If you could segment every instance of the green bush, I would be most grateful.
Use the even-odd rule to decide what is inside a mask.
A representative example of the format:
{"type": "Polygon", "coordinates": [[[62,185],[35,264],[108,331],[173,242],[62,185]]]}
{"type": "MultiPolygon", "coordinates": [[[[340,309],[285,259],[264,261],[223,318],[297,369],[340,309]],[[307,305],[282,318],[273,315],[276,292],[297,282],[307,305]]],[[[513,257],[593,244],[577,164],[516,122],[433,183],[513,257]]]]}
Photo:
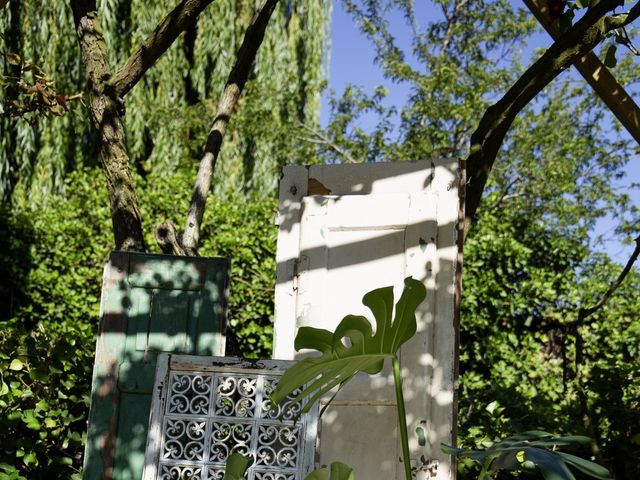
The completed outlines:
{"type": "MultiPolygon", "coordinates": [[[[502,213],[495,216],[485,215],[466,243],[460,341],[459,439],[462,446],[477,449],[485,448],[510,433],[536,429],[563,434],[581,434],[595,439],[594,444],[579,453],[586,457],[592,457],[612,470],[619,480],[640,478],[640,469],[635,459],[640,458],[640,365],[636,358],[640,350],[640,330],[638,321],[640,276],[633,271],[609,302],[578,329],[569,326],[576,321],[579,308],[594,305],[623,268],[604,256],[590,252],[572,235],[556,231],[549,225],[531,222],[526,218],[509,218],[502,213]],[[575,347],[580,341],[582,345],[581,352],[575,347]]],[[[475,466],[462,463],[461,470],[463,480],[474,478],[475,466]]]]}
{"type": "MultiPolygon", "coordinates": [[[[0,212],[3,230],[8,233],[0,239],[0,274],[4,280],[0,288],[0,366],[2,373],[0,400],[3,447],[0,451],[0,479],[80,479],[98,318],[103,267],[112,247],[112,235],[106,190],[100,170],[85,170],[73,174],[68,178],[65,197],[52,196],[36,207],[0,212]]],[[[200,253],[204,256],[231,256],[232,260],[229,317],[245,356],[270,357],[275,276],[275,200],[268,198],[213,198],[208,203],[200,253]]],[[[138,178],[139,194],[149,209],[143,212],[149,250],[157,251],[152,234],[154,225],[168,218],[181,227],[187,208],[194,172],[186,168],[167,176],[138,178]]]]}
{"type": "Polygon", "coordinates": [[[3,446],[0,452],[0,478],[50,479],[55,478],[79,478],[89,402],[89,389],[98,313],[102,267],[108,254],[111,237],[106,195],[93,184],[93,172],[84,172],[73,177],[69,185],[69,198],[50,197],[36,208],[2,212],[2,217],[7,234],[0,259],[0,275],[11,280],[2,288],[3,306],[0,328],[0,364],[2,371],[0,398],[3,446]]]}

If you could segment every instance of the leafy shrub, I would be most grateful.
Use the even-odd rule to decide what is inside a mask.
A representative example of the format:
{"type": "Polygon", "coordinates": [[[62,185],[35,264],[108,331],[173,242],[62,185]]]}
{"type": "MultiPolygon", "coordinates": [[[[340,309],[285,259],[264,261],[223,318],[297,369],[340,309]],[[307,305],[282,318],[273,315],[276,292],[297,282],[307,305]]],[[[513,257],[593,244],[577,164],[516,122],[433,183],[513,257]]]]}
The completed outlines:
{"type": "Polygon", "coordinates": [[[111,238],[106,196],[102,190],[94,188],[93,172],[83,172],[74,176],[69,185],[70,198],[50,197],[36,208],[5,212],[2,216],[6,226],[8,249],[3,248],[0,263],[2,277],[13,279],[3,287],[3,298],[13,298],[13,305],[3,303],[0,328],[0,363],[2,370],[2,382],[0,386],[0,407],[2,411],[3,448],[0,452],[0,478],[48,479],[53,478],[79,478],[89,402],[89,389],[98,313],[102,267],[107,257],[111,238]]]}
{"type": "MultiPolygon", "coordinates": [[[[0,287],[0,366],[1,370],[0,401],[3,447],[0,451],[0,479],[80,479],[98,318],[103,268],[112,247],[112,234],[106,190],[99,169],[74,172],[68,179],[65,197],[50,196],[36,207],[2,212],[0,225],[7,234],[0,241],[0,274],[4,280],[0,287]]],[[[272,198],[214,199],[209,200],[200,254],[204,256],[232,256],[229,318],[246,356],[270,357],[275,276],[275,247],[276,229],[273,222],[276,203],[272,198]]],[[[167,218],[182,226],[194,173],[186,168],[169,175],[138,179],[139,193],[149,210],[144,212],[149,250],[157,250],[152,235],[153,226],[167,218]]]]}

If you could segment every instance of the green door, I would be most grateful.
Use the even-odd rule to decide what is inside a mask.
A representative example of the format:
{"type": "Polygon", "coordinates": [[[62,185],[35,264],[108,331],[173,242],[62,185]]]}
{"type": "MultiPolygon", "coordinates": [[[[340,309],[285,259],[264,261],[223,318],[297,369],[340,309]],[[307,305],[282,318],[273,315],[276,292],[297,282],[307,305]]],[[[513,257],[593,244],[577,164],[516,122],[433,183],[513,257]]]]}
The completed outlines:
{"type": "Polygon", "coordinates": [[[93,376],[89,424],[84,463],[84,479],[140,480],[142,473],[152,390],[154,381],[157,353],[164,352],[203,355],[224,355],[225,346],[223,333],[226,323],[226,305],[230,262],[224,258],[181,257],[123,252],[113,252],[105,268],[101,304],[101,316],[93,376]]]}

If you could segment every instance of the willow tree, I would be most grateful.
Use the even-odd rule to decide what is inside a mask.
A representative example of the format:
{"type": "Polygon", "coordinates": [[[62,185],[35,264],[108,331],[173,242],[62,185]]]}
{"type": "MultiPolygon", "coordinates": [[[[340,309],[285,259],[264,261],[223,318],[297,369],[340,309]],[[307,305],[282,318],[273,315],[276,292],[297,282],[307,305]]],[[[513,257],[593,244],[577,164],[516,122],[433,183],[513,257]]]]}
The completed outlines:
{"type": "MultiPolygon", "coordinates": [[[[5,79],[32,61],[55,80],[55,91],[63,94],[63,99],[83,91],[84,104],[51,121],[40,117],[1,118],[0,151],[0,192],[5,201],[27,202],[62,189],[65,174],[71,170],[103,161],[110,191],[116,248],[143,250],[139,209],[128,170],[132,168],[143,177],[155,168],[170,170],[204,156],[210,126],[228,81],[246,84],[242,98],[232,100],[233,134],[222,144],[222,161],[213,184],[219,192],[254,189],[271,192],[276,183],[278,167],[293,160],[296,153],[291,136],[281,134],[301,123],[317,124],[330,4],[329,0],[271,2],[220,0],[214,1],[151,2],[115,0],[93,2],[75,1],[31,2],[11,1],[0,12],[0,49],[4,54],[17,52],[20,63],[4,60],[5,79]],[[259,54],[240,51],[243,41],[260,47],[259,54]],[[256,57],[242,68],[242,58],[256,57]],[[263,41],[254,36],[266,28],[263,41]],[[236,68],[234,79],[229,76],[235,64],[236,68]],[[249,26],[254,25],[251,35],[246,33],[249,26]]],[[[20,92],[5,87],[0,93],[4,108],[19,99],[20,92]]],[[[27,81],[36,82],[32,72],[25,74],[27,81]]]]}

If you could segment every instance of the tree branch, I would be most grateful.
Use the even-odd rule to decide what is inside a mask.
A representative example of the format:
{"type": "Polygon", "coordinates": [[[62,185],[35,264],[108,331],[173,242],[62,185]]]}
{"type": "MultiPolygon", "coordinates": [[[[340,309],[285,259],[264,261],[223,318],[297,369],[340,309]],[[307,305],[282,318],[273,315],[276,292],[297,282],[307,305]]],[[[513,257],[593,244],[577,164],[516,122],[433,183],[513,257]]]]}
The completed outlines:
{"type": "Polygon", "coordinates": [[[137,51],[132,54],[122,69],[114,75],[109,84],[115,91],[117,97],[121,98],[129,92],[143,76],[173,43],[181,33],[193,24],[201,13],[213,0],[182,0],[170,13],[163,18],[154,31],[137,51]]]}
{"type": "Polygon", "coordinates": [[[587,308],[581,308],[578,313],[578,318],[577,322],[579,326],[586,318],[594,313],[603,306],[606,302],[620,286],[630,271],[633,265],[640,254],[640,235],[635,240],[636,246],[626,265],[618,277],[609,287],[607,291],[597,303],[591,307],[587,308]]]}
{"type": "Polygon", "coordinates": [[[440,48],[439,54],[440,58],[444,56],[453,36],[453,29],[458,19],[459,15],[463,8],[468,2],[468,0],[456,0],[451,15],[448,14],[446,6],[442,3],[442,9],[447,25],[445,33],[443,37],[443,41],[440,48]]]}
{"type": "Polygon", "coordinates": [[[336,144],[328,137],[321,132],[302,122],[298,122],[298,125],[312,136],[311,138],[301,137],[302,140],[317,144],[324,145],[345,159],[347,163],[358,163],[349,153],[348,151],[340,147],[336,144]]]}
{"type": "Polygon", "coordinates": [[[107,181],[116,250],[124,250],[145,251],[145,246],[142,231],[142,222],[129,165],[129,159],[125,143],[125,134],[119,110],[121,106],[105,84],[111,73],[108,59],[107,48],[99,26],[95,0],[71,0],[75,26],[87,79],[89,95],[89,108],[94,125],[99,134],[101,160],[107,181]]]}
{"type": "Polygon", "coordinates": [[[470,153],[467,159],[467,180],[465,228],[465,237],[470,228],[481,200],[483,191],[499,150],[507,132],[518,113],[544,88],[562,71],[590,51],[605,38],[608,32],[631,23],[640,15],[640,2],[635,4],[627,13],[608,16],[606,14],[623,3],[619,0],[601,0],[596,6],[588,10],[580,20],[562,35],[516,82],[500,100],[486,110],[471,138],[470,153]]]}
{"type": "Polygon", "coordinates": [[[201,225],[207,196],[210,189],[213,174],[223,139],[230,119],[236,107],[240,95],[245,85],[258,50],[263,40],[265,31],[272,13],[278,0],[265,0],[252,19],[250,24],[245,33],[242,44],[236,56],[236,61],[230,73],[220,100],[207,141],[203,157],[200,162],[199,169],[182,239],[183,247],[187,255],[197,255],[197,250],[201,225]]]}

